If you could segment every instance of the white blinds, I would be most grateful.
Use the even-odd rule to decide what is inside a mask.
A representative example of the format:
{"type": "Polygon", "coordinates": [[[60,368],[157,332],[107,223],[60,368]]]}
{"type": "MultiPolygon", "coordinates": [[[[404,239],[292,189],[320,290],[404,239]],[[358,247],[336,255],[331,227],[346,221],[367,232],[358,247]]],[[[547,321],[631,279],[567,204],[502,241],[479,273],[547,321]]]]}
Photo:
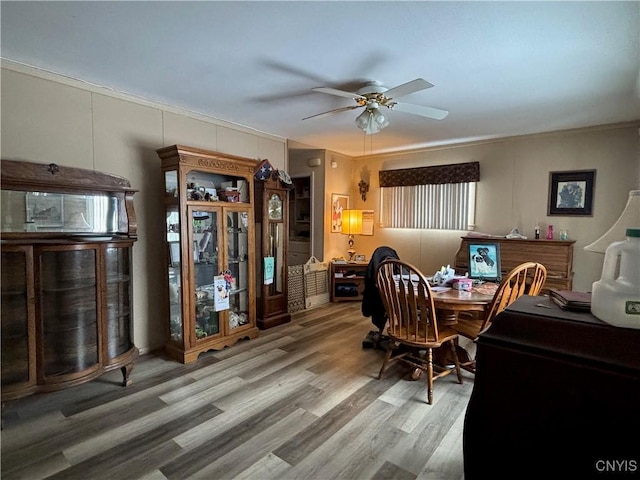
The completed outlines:
{"type": "Polygon", "coordinates": [[[469,182],[390,187],[381,188],[381,226],[393,228],[440,229],[463,230],[473,229],[475,220],[475,182],[469,182]]]}

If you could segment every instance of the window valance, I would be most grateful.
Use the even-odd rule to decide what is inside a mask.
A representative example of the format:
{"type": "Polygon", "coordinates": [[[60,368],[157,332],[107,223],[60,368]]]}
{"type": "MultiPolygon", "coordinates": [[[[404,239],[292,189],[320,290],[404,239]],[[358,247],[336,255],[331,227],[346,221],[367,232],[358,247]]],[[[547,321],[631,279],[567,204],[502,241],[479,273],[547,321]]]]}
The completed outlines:
{"type": "Polygon", "coordinates": [[[404,169],[386,170],[379,172],[379,183],[380,187],[390,187],[456,183],[478,182],[480,178],[479,166],[479,162],[468,162],[464,163],[404,169]]]}

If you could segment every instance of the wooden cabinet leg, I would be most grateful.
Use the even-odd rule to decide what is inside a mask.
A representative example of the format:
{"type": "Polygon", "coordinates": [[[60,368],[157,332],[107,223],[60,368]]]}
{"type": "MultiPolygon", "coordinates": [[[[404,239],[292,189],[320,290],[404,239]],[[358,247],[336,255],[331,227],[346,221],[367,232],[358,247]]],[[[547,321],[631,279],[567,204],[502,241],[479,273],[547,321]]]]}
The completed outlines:
{"type": "Polygon", "coordinates": [[[132,380],[130,377],[131,372],[133,368],[133,362],[121,367],[121,371],[123,376],[123,381],[122,386],[128,386],[132,384],[132,380]]]}

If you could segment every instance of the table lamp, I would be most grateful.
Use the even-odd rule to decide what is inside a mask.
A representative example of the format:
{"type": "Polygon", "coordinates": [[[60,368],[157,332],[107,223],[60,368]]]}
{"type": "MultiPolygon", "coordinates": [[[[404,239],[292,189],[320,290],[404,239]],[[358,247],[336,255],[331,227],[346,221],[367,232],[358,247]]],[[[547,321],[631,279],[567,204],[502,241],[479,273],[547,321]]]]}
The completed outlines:
{"type": "Polygon", "coordinates": [[[352,262],[355,254],[354,245],[354,235],[360,235],[362,232],[362,210],[342,210],[342,228],[341,233],[349,236],[348,241],[349,248],[347,252],[349,256],[348,262],[352,262]]]}
{"type": "Polygon", "coordinates": [[[627,228],[636,228],[640,227],[640,190],[630,190],[628,201],[623,211],[618,219],[609,230],[594,242],[584,247],[585,252],[586,251],[604,254],[607,248],[611,243],[625,240],[626,237],[625,232],[627,228]]]}

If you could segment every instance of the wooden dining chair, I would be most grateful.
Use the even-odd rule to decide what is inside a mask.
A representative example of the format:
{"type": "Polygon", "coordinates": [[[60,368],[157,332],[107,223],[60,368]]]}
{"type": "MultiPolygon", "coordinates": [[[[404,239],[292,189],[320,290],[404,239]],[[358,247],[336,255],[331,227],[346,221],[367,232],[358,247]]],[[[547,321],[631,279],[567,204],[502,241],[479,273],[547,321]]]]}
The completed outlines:
{"type": "MultiPolygon", "coordinates": [[[[458,334],[475,342],[479,335],[490,327],[495,317],[518,298],[524,295],[538,296],[547,277],[546,267],[540,263],[530,262],[525,262],[513,268],[502,280],[487,310],[479,317],[460,317],[452,327],[458,334]]],[[[475,358],[461,364],[465,370],[475,373],[475,358]]]]}
{"type": "Polygon", "coordinates": [[[424,276],[415,266],[397,259],[387,259],[380,264],[377,273],[377,284],[387,316],[387,332],[389,340],[383,363],[378,376],[380,380],[386,367],[392,362],[399,360],[427,374],[427,404],[433,404],[433,381],[454,371],[457,373],[458,383],[463,383],[455,343],[458,334],[449,327],[439,327],[436,316],[431,290],[424,276]],[[454,366],[442,367],[433,364],[433,350],[440,347],[447,343],[452,351],[454,366]]]}

